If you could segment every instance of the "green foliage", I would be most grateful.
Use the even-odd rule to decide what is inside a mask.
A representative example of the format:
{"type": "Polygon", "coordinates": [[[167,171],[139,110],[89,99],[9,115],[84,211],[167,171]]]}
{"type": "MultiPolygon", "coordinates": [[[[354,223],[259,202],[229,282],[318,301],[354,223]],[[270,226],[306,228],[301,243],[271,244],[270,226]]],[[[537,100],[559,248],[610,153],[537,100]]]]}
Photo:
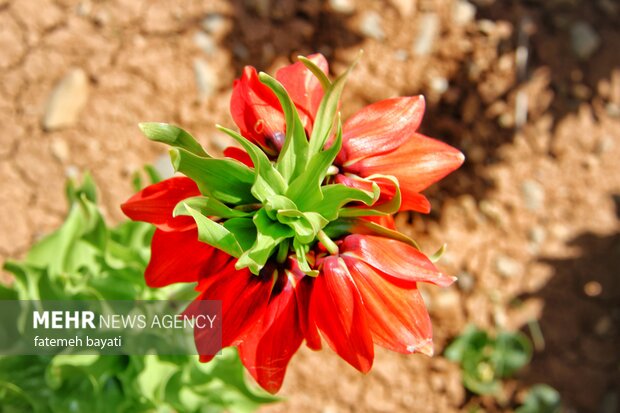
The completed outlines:
{"type": "MultiPolygon", "coordinates": [[[[234,349],[226,349],[208,364],[199,363],[197,356],[8,356],[0,357],[0,413],[21,412],[63,413],[68,412],[197,412],[251,412],[262,404],[278,400],[247,385],[243,367],[234,349]]],[[[108,227],[96,204],[96,188],[90,176],[86,175],[80,187],[71,182],[66,187],[70,210],[63,225],[32,247],[25,260],[19,262],[9,261],[3,267],[16,277],[11,286],[0,285],[0,299],[40,300],[140,300],[191,299],[193,294],[182,287],[175,286],[159,289],[150,289],[145,285],[143,274],[149,259],[152,225],[136,222],[125,222],[115,227],[108,227]]],[[[162,131],[150,123],[142,127],[162,140],[172,140],[180,147],[192,150],[196,156],[202,155],[191,137],[180,130],[169,128],[162,131]]],[[[219,203],[198,200],[190,203],[197,208],[221,208],[219,203]]],[[[146,169],[152,180],[157,178],[153,169],[146,169]]],[[[142,179],[136,178],[133,183],[140,185],[142,179]]]]}
{"type": "Polygon", "coordinates": [[[532,353],[531,345],[526,336],[519,332],[500,332],[494,337],[490,336],[486,331],[470,326],[448,346],[445,352],[446,358],[459,363],[462,369],[463,381],[464,386],[473,393],[482,394],[498,395],[501,390],[501,380],[510,377],[530,361],[532,353]]]}
{"type": "Polygon", "coordinates": [[[537,384],[531,388],[526,396],[522,406],[516,409],[514,413],[559,413],[561,410],[561,404],[560,395],[556,390],[549,386],[544,384],[537,384]]]}

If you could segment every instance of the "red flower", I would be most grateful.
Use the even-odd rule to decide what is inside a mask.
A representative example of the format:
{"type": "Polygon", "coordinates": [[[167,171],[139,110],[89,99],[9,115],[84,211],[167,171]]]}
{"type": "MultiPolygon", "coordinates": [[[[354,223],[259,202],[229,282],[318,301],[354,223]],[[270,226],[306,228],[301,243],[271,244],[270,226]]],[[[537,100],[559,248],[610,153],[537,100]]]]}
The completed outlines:
{"type": "MultiPolygon", "coordinates": [[[[339,255],[329,255],[322,250],[309,253],[320,274],[311,278],[300,271],[294,258],[289,258],[285,264],[268,263],[257,277],[246,269],[236,270],[234,266],[236,260],[198,240],[195,226],[184,217],[172,218],[173,207],[183,199],[197,194],[197,188],[189,178],[172,178],[146,188],[122,205],[123,211],[133,219],[154,223],[157,227],[152,245],[152,257],[146,274],[147,284],[158,287],[178,282],[198,282],[199,300],[222,300],[222,346],[237,346],[242,362],[261,386],[272,393],[277,392],[281,386],[288,363],[305,339],[310,348],[321,348],[320,334],[334,351],[360,371],[367,372],[372,365],[375,344],[399,352],[432,354],[432,340],[430,319],[417,288],[417,282],[428,282],[443,286],[451,284],[453,279],[440,273],[426,257],[416,249],[399,241],[368,235],[349,235],[339,242],[339,255]]],[[[209,340],[208,332],[198,331],[196,340],[209,340]]],[[[201,361],[209,361],[213,356],[202,355],[201,361]]],[[[380,219],[382,223],[391,225],[391,219],[380,219]]]]}
{"type": "MultiPolygon", "coordinates": [[[[464,162],[464,156],[460,151],[444,143],[417,133],[425,108],[423,96],[387,99],[368,106],[358,112],[345,122],[343,128],[343,147],[336,161],[339,171],[335,181],[350,186],[366,188],[371,187],[371,179],[378,184],[382,192],[381,202],[388,200],[394,195],[395,187],[390,181],[377,179],[376,175],[392,175],[398,179],[402,200],[400,210],[412,210],[426,213],[430,212],[430,202],[420,192],[458,168],[464,162]]],[[[285,127],[282,109],[274,93],[267,86],[260,82],[254,68],[246,67],[241,78],[235,81],[230,107],[234,120],[243,136],[261,146],[271,156],[278,152],[283,143],[285,127]]],[[[320,83],[304,65],[298,62],[277,71],[276,77],[283,85],[295,103],[307,132],[310,132],[323,92],[320,83]]],[[[327,74],[328,68],[323,55],[318,54],[308,57],[327,74]]],[[[241,160],[236,153],[228,152],[228,156],[241,160]]]]}

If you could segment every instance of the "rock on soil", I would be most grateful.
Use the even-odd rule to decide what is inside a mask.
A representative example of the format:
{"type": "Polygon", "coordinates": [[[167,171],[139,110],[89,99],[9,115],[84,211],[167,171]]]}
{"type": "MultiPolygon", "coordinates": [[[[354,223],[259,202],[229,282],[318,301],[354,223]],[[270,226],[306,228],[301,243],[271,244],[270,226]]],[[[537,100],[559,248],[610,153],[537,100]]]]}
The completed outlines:
{"type": "Polygon", "coordinates": [[[428,55],[433,49],[437,37],[439,33],[440,23],[438,15],[434,13],[426,13],[420,17],[419,24],[418,33],[413,45],[413,51],[415,55],[420,56],[428,55]]]}
{"type": "Polygon", "coordinates": [[[80,114],[86,104],[88,99],[89,89],[88,79],[86,73],[81,69],[73,69],[58,82],[48,99],[43,120],[43,128],[47,131],[52,131],[74,126],[77,122],[80,114]]]}
{"type": "Polygon", "coordinates": [[[587,23],[583,22],[576,22],[571,28],[571,39],[573,51],[577,57],[583,60],[587,60],[589,58],[596,52],[600,45],[601,41],[599,36],[595,30],[587,23]]]}

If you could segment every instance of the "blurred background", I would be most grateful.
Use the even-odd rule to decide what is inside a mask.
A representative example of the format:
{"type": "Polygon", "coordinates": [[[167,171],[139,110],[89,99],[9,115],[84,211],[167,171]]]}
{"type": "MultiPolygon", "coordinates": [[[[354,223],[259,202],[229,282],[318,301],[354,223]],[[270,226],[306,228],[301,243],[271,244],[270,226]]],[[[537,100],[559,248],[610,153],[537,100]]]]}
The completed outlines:
{"type": "Polygon", "coordinates": [[[112,223],[123,218],[118,205],[132,194],[131,175],[148,162],[165,174],[171,169],[163,145],[152,144],[137,131],[137,122],[156,121],[180,124],[216,153],[231,142],[214,128],[215,123],[233,126],[228,111],[232,82],[248,64],[270,73],[300,54],[321,52],[328,58],[332,75],[342,73],[362,48],[365,53],[349,79],[342,105],[344,118],[373,101],[401,95],[424,94],[428,104],[421,132],[446,141],[462,150],[468,159],[462,168],[427,192],[434,207],[430,216],[402,214],[397,217],[399,229],[418,240],[425,252],[432,253],[446,241],[448,250],[438,265],[460,281],[448,289],[425,288],[424,292],[434,323],[436,357],[403,356],[378,349],[374,369],[364,377],[329,351],[315,353],[303,348],[292,361],[282,392],[286,401],[263,408],[264,412],[404,412],[509,411],[522,402],[530,385],[546,382],[560,393],[565,412],[620,412],[620,169],[620,2],[616,0],[184,0],[0,0],[0,259],[21,258],[34,242],[58,226],[66,213],[65,179],[90,170],[98,184],[104,213],[112,223]],[[504,399],[474,394],[463,387],[460,366],[442,356],[443,349],[470,324],[489,331],[522,331],[535,343],[532,361],[503,383],[504,399]]]}

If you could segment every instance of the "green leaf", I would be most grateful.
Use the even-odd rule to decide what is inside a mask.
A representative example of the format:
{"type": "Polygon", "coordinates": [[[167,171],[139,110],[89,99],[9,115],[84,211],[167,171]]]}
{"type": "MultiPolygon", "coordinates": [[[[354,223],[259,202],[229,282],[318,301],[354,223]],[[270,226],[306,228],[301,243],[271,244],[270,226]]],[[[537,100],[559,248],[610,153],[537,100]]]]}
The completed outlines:
{"type": "Polygon", "coordinates": [[[232,232],[244,251],[250,249],[256,240],[257,232],[253,219],[249,218],[233,218],[225,220],[223,226],[231,232],[232,232]]]}
{"type": "Polygon", "coordinates": [[[553,388],[545,384],[537,384],[531,388],[525,398],[522,406],[518,407],[515,411],[515,413],[560,413],[561,409],[561,398],[559,393],[553,388]]]}
{"type": "Polygon", "coordinates": [[[181,128],[174,125],[163,123],[147,122],[145,123],[140,123],[139,127],[145,136],[151,140],[164,143],[174,147],[184,149],[193,154],[200,157],[211,157],[196,140],[193,136],[181,128]]]}
{"type": "Polygon", "coordinates": [[[274,168],[269,159],[261,149],[236,132],[216,124],[217,128],[230,136],[234,139],[244,148],[251,158],[253,162],[255,170],[254,182],[251,191],[254,196],[262,202],[275,195],[281,195],[285,193],[287,188],[287,184],[281,174],[274,168]]]}
{"type": "Polygon", "coordinates": [[[253,220],[257,230],[257,235],[255,243],[239,257],[235,267],[240,270],[240,269],[248,267],[253,274],[258,274],[269,258],[281,242],[295,234],[291,228],[278,222],[272,221],[269,217],[265,209],[261,209],[254,216],[253,220]]]}
{"type": "Polygon", "coordinates": [[[322,87],[325,91],[329,89],[332,83],[327,76],[315,63],[308,59],[304,56],[298,56],[298,60],[308,68],[320,82],[322,87]]]}
{"type": "Polygon", "coordinates": [[[206,217],[199,212],[193,209],[186,204],[185,208],[194,219],[197,225],[198,229],[199,240],[223,251],[234,257],[240,257],[243,252],[243,250],[233,233],[231,232],[223,226],[206,217]]]}
{"type": "Polygon", "coordinates": [[[348,75],[357,62],[357,59],[346,71],[333,82],[326,91],[318,110],[315,119],[312,132],[310,138],[310,143],[309,152],[311,155],[317,153],[322,149],[330,135],[336,116],[341,95],[348,75]]]}
{"type": "Polygon", "coordinates": [[[232,159],[203,158],[179,148],[170,150],[171,160],[176,170],[186,175],[196,182],[201,192],[205,195],[211,196],[223,202],[234,204],[242,204],[256,202],[250,192],[254,179],[254,172],[242,163],[232,159]]]}
{"type": "Polygon", "coordinates": [[[401,193],[398,181],[395,177],[388,175],[375,174],[364,178],[374,183],[373,178],[380,178],[390,180],[394,184],[395,190],[394,196],[387,202],[366,209],[353,207],[346,208],[341,211],[339,215],[341,217],[372,216],[373,215],[388,215],[393,214],[399,211],[401,204],[401,193]]]}
{"type": "Polygon", "coordinates": [[[358,218],[339,218],[338,220],[330,222],[324,229],[325,233],[332,239],[337,239],[343,236],[351,233],[355,233],[367,235],[377,235],[400,241],[419,249],[418,244],[412,239],[401,233],[400,232],[388,229],[373,222],[358,218]]]}
{"type": "Polygon", "coordinates": [[[379,188],[375,183],[373,186],[373,193],[339,184],[332,184],[321,187],[323,198],[322,200],[313,199],[311,204],[302,204],[303,209],[317,212],[324,216],[327,220],[332,221],[338,218],[343,206],[350,202],[362,202],[367,205],[372,205],[379,196],[379,188]]]}
{"type": "Polygon", "coordinates": [[[310,161],[306,169],[291,183],[287,192],[287,196],[299,205],[302,210],[306,211],[313,210],[307,205],[315,205],[319,204],[323,201],[324,197],[321,186],[329,168],[340,151],[342,144],[342,134],[339,122],[338,134],[337,132],[335,142],[329,148],[314,155],[310,161]]]}
{"type": "Polygon", "coordinates": [[[532,347],[527,337],[521,333],[517,332],[499,332],[495,340],[495,350],[492,357],[498,377],[506,378],[512,375],[524,366],[530,361],[532,353],[532,347]]]}
{"type": "Polygon", "coordinates": [[[284,112],[286,128],[286,135],[284,144],[277,159],[276,166],[278,170],[285,180],[290,183],[294,179],[305,169],[307,162],[309,145],[305,130],[294,103],[283,86],[275,79],[265,73],[260,73],[259,76],[260,81],[269,87],[274,93],[278,99],[284,112]]]}
{"type": "Polygon", "coordinates": [[[175,217],[181,215],[190,215],[184,206],[186,205],[206,216],[213,216],[223,218],[238,218],[247,217],[253,215],[249,212],[245,212],[236,209],[232,209],[216,199],[212,197],[199,196],[197,197],[187,198],[176,205],[173,211],[173,216],[175,217]]]}

